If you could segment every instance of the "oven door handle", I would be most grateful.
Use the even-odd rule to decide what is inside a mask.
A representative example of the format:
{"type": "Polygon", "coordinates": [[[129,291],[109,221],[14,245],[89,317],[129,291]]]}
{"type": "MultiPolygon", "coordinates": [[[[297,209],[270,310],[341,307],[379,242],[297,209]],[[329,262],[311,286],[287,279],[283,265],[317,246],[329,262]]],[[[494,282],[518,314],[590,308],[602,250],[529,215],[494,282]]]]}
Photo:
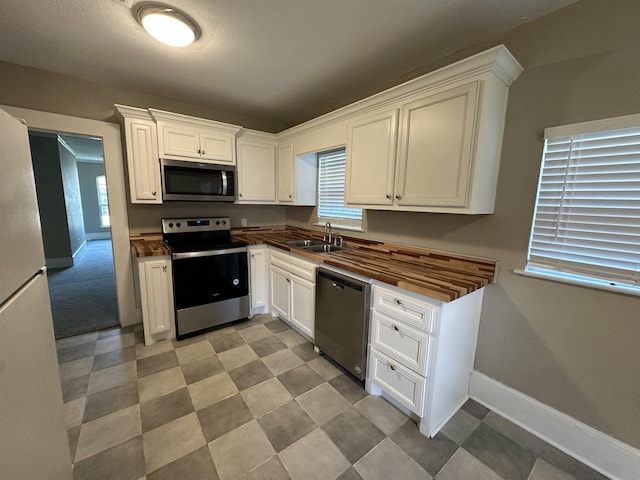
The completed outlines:
{"type": "Polygon", "coordinates": [[[239,247],[235,248],[216,250],[196,251],[190,252],[172,253],[172,259],[175,260],[190,258],[204,257],[230,254],[247,252],[247,247],[239,247]]]}

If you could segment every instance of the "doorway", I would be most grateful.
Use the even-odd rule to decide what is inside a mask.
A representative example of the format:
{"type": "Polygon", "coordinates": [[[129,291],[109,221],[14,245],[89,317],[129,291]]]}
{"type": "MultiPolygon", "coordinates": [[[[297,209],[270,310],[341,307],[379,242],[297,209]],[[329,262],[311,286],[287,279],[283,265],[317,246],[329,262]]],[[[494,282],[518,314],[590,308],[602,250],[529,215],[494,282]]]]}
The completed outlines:
{"type": "Polygon", "coordinates": [[[29,136],[32,152],[48,277],[55,335],[57,339],[111,327],[119,325],[113,253],[111,237],[109,209],[102,140],[90,137],[46,132],[30,131],[29,136]]]}

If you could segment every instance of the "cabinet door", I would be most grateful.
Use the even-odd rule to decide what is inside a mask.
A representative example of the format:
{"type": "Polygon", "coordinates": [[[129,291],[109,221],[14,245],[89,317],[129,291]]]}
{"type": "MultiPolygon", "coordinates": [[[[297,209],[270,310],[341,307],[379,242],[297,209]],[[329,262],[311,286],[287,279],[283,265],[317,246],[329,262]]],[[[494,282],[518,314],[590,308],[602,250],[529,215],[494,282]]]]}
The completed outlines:
{"type": "Polygon", "coordinates": [[[468,195],[471,170],[478,91],[478,81],[403,105],[402,115],[398,171],[396,179],[396,201],[398,205],[464,207],[468,205],[468,195]]]}
{"type": "Polygon", "coordinates": [[[251,302],[251,308],[257,310],[265,307],[267,302],[267,278],[266,249],[258,249],[252,248],[250,251],[250,266],[251,282],[250,286],[251,302]]]}
{"type": "Polygon", "coordinates": [[[200,132],[200,156],[203,161],[209,161],[217,163],[231,164],[235,165],[235,136],[214,131],[207,131],[200,132]]]}
{"type": "Polygon", "coordinates": [[[174,315],[172,297],[170,261],[166,259],[160,260],[142,260],[141,265],[140,277],[141,287],[141,299],[144,331],[145,335],[145,344],[150,344],[161,338],[167,338],[171,336],[174,315]]]}
{"type": "Polygon", "coordinates": [[[351,122],[348,126],[348,134],[346,156],[345,187],[345,204],[374,205],[393,205],[395,163],[397,140],[398,109],[394,109],[351,122]]]}
{"type": "Polygon", "coordinates": [[[239,139],[237,143],[238,151],[238,203],[250,202],[255,203],[275,203],[276,199],[276,169],[275,146],[268,143],[254,142],[242,139],[239,139]]]}
{"type": "Polygon", "coordinates": [[[291,322],[303,332],[313,339],[315,335],[315,284],[306,280],[291,275],[291,314],[290,318],[291,322]]]}
{"type": "Polygon", "coordinates": [[[189,158],[199,159],[201,150],[200,143],[200,135],[198,130],[186,127],[158,122],[159,149],[161,158],[176,158],[180,159],[189,158]]]}
{"type": "Polygon", "coordinates": [[[293,150],[293,142],[287,142],[289,143],[279,145],[278,150],[277,179],[278,177],[277,188],[277,198],[279,202],[292,203],[294,202],[295,176],[293,150]]]}
{"type": "Polygon", "coordinates": [[[290,320],[290,281],[286,272],[274,266],[270,266],[271,304],[272,311],[276,312],[283,320],[290,320]]]}
{"type": "Polygon", "coordinates": [[[156,127],[155,122],[132,118],[125,118],[125,130],[131,201],[133,203],[139,203],[158,204],[162,203],[160,175],[156,127]]]}

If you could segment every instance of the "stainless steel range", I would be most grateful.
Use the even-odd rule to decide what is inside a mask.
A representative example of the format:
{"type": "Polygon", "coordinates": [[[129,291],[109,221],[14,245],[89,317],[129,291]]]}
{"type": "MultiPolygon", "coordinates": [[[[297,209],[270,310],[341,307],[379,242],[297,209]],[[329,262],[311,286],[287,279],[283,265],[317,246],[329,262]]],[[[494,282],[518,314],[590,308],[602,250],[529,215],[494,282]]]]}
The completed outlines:
{"type": "Polygon", "coordinates": [[[178,340],[208,329],[237,320],[246,318],[250,311],[248,277],[247,247],[245,243],[231,241],[229,217],[204,217],[202,218],[174,218],[162,219],[163,242],[170,248],[172,261],[176,332],[176,336],[178,340]]]}

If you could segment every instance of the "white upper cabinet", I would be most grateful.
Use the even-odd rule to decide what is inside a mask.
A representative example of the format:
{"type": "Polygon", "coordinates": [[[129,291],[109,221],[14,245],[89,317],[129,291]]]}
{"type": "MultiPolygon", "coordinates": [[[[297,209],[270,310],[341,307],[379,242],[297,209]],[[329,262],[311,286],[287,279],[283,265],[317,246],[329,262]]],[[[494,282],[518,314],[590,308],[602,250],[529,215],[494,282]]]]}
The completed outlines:
{"type": "Polygon", "coordinates": [[[196,160],[202,162],[236,165],[236,146],[235,137],[241,127],[234,125],[151,109],[148,110],[157,122],[158,136],[158,149],[160,158],[183,160],[196,160]]]}
{"type": "Polygon", "coordinates": [[[158,156],[156,124],[145,110],[119,105],[115,106],[123,121],[123,125],[125,138],[131,203],[158,204],[162,203],[159,157],[158,156]]]}
{"type": "Polygon", "coordinates": [[[243,131],[237,140],[238,199],[236,203],[244,203],[265,204],[276,203],[276,140],[275,135],[243,131]]]}
{"type": "Polygon", "coordinates": [[[476,123],[478,82],[474,82],[403,105],[402,111],[402,129],[399,148],[395,193],[396,204],[401,206],[448,207],[469,207],[469,192],[473,149],[474,131],[476,123]]]}
{"type": "Polygon", "coordinates": [[[283,144],[278,144],[277,171],[277,195],[278,202],[294,204],[295,185],[294,170],[293,144],[291,141],[283,144]]]}
{"type": "Polygon", "coordinates": [[[499,46],[363,100],[344,109],[341,113],[353,115],[347,126],[347,142],[345,200],[347,206],[374,209],[470,214],[493,213],[508,92],[508,88],[523,69],[504,46],[499,46]]]}
{"type": "Polygon", "coordinates": [[[295,155],[293,141],[278,142],[277,168],[277,195],[278,203],[302,206],[312,206],[316,204],[317,157],[315,153],[299,155],[295,155]]]}
{"type": "Polygon", "coordinates": [[[397,138],[398,109],[393,109],[371,114],[354,120],[347,125],[347,153],[345,175],[345,202],[349,204],[374,205],[393,205],[394,178],[397,138]]]}

